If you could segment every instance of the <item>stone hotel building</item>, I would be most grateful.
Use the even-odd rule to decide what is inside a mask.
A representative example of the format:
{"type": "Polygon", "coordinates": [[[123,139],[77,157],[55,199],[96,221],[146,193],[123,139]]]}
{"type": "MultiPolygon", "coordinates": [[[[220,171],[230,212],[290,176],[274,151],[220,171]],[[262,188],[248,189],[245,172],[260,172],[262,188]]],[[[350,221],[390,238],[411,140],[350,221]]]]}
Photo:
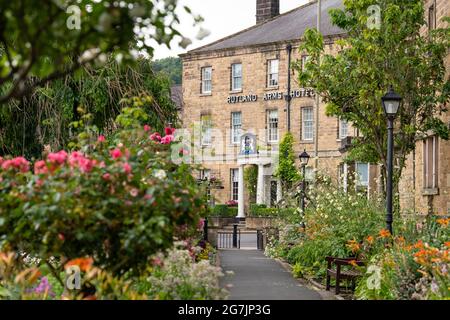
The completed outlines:
{"type": "MultiPolygon", "coordinates": [[[[280,183],[274,175],[276,169],[279,144],[289,125],[295,140],[294,151],[298,154],[305,150],[312,156],[306,171],[307,179],[312,179],[316,169],[329,175],[344,188],[356,188],[366,191],[369,196],[378,190],[379,164],[361,163],[348,164],[343,162],[346,149],[358,132],[350,124],[325,114],[325,104],[321,103],[316,107],[315,93],[310,89],[299,87],[289,62],[304,61],[308,58],[298,50],[304,30],[317,26],[317,2],[313,1],[281,15],[279,11],[279,0],[256,0],[256,24],[250,28],[181,55],[183,63],[183,83],[182,87],[183,105],[182,117],[185,130],[192,130],[197,147],[196,154],[202,155],[200,177],[211,176],[221,179],[224,189],[212,190],[216,203],[224,203],[230,200],[239,201],[239,217],[245,217],[248,211],[248,194],[244,185],[244,168],[249,165],[258,165],[257,203],[273,206],[282,197],[280,183]],[[352,175],[357,175],[357,180],[350,184],[352,175]],[[285,98],[290,90],[290,99],[285,98]]],[[[404,207],[419,213],[435,213],[450,212],[450,142],[438,140],[431,131],[428,136],[417,142],[417,150],[410,157],[401,186],[401,194],[404,207]]],[[[331,8],[342,7],[342,0],[322,0],[320,30],[324,36],[328,53],[336,53],[335,41],[346,34],[342,30],[331,24],[328,12],[331,8]]],[[[449,14],[449,0],[431,0],[427,4],[429,29],[441,24],[440,18],[449,14]]],[[[450,123],[450,117],[447,113],[444,120],[450,123]]]]}

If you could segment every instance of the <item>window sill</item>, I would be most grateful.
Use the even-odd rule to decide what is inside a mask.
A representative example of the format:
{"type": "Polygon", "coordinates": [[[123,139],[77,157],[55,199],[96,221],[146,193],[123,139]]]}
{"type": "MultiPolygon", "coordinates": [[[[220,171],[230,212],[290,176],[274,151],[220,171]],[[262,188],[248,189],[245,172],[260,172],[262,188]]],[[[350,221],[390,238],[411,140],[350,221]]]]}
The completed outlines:
{"type": "Polygon", "coordinates": [[[279,86],[278,85],[276,86],[270,86],[265,88],[264,90],[266,91],[270,91],[279,90],[279,86]]]}
{"type": "Polygon", "coordinates": [[[313,144],[314,142],[314,140],[300,140],[300,144],[313,144]]]}
{"type": "Polygon", "coordinates": [[[239,90],[232,90],[228,92],[231,94],[236,94],[241,93],[244,91],[241,89],[237,89],[239,90]]]}
{"type": "Polygon", "coordinates": [[[439,188],[427,188],[422,190],[422,195],[424,196],[428,196],[439,195],[439,188]]]}
{"type": "Polygon", "coordinates": [[[203,93],[198,96],[202,97],[207,97],[212,96],[212,93],[203,93]]]}

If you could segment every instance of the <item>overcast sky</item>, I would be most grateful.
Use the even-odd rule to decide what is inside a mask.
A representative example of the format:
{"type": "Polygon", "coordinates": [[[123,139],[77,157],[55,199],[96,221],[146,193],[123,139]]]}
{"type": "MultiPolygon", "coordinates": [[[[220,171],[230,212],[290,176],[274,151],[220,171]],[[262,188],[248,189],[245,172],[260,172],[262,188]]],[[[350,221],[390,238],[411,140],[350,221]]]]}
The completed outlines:
{"type": "MultiPolygon", "coordinates": [[[[191,50],[252,26],[256,23],[256,0],[179,0],[179,5],[187,5],[192,9],[193,13],[201,15],[205,20],[201,25],[212,33],[209,36],[201,41],[194,39],[199,29],[192,26],[193,20],[189,16],[181,15],[181,24],[178,29],[186,36],[192,40],[193,44],[186,49],[180,48],[175,41],[170,50],[165,46],[158,46],[155,51],[155,59],[158,59],[171,56],[176,56],[181,53],[191,50]]],[[[280,0],[280,14],[302,5],[308,2],[308,0],[280,0]]]]}

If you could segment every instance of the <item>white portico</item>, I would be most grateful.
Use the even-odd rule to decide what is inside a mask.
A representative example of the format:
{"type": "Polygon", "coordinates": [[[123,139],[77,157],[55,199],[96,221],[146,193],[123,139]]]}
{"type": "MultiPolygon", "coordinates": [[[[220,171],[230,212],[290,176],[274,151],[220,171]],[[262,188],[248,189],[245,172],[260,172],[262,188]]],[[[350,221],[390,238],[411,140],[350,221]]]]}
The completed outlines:
{"type": "MultiPolygon", "coordinates": [[[[266,195],[270,190],[270,186],[271,180],[266,178],[272,177],[274,166],[278,158],[278,152],[270,151],[258,151],[256,148],[256,137],[251,134],[246,134],[241,137],[241,150],[237,158],[237,164],[239,165],[238,176],[239,181],[238,186],[238,214],[237,218],[241,219],[245,219],[244,200],[244,169],[245,165],[257,165],[258,169],[257,189],[256,196],[256,204],[267,204],[267,199],[266,195]],[[267,187],[269,184],[269,190],[267,187]]],[[[276,195],[277,201],[281,199],[280,186],[278,181],[277,184],[277,193],[276,195]]]]}

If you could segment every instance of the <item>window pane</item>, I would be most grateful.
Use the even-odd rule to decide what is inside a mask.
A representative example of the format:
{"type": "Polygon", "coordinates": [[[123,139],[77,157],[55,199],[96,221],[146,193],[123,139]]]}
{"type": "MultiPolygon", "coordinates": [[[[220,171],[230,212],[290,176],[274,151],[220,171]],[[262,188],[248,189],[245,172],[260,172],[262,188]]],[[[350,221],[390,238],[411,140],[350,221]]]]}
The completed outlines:
{"type": "Polygon", "coordinates": [[[278,85],[278,77],[279,61],[277,60],[269,60],[268,63],[268,86],[274,86],[278,85]]]}
{"type": "Polygon", "coordinates": [[[241,121],[241,112],[234,112],[230,115],[232,115],[231,127],[232,143],[239,143],[239,141],[241,133],[242,122],[241,121]]]}
{"type": "Polygon", "coordinates": [[[212,89],[212,80],[211,82],[212,76],[212,68],[210,67],[204,67],[206,68],[202,68],[202,93],[210,93],[212,89]]]}
{"type": "Polygon", "coordinates": [[[342,139],[346,138],[348,135],[348,122],[344,120],[340,120],[339,123],[339,137],[342,139]]]}
{"type": "Polygon", "coordinates": [[[276,110],[269,110],[267,113],[268,131],[268,142],[277,142],[278,140],[278,111],[276,110]]]}
{"type": "Polygon", "coordinates": [[[233,64],[232,67],[232,90],[240,90],[242,87],[242,65],[240,64],[233,64]]]}
{"type": "Polygon", "coordinates": [[[307,108],[303,108],[302,111],[302,140],[313,140],[314,132],[313,114],[313,110],[312,106],[307,108]]]}
{"type": "Polygon", "coordinates": [[[368,164],[366,163],[357,163],[356,165],[357,181],[358,185],[363,186],[368,186],[368,178],[369,174],[368,169],[368,164]]]}
{"type": "Polygon", "coordinates": [[[210,145],[212,142],[212,125],[211,116],[209,115],[202,115],[201,118],[201,137],[202,145],[210,145]]]}

